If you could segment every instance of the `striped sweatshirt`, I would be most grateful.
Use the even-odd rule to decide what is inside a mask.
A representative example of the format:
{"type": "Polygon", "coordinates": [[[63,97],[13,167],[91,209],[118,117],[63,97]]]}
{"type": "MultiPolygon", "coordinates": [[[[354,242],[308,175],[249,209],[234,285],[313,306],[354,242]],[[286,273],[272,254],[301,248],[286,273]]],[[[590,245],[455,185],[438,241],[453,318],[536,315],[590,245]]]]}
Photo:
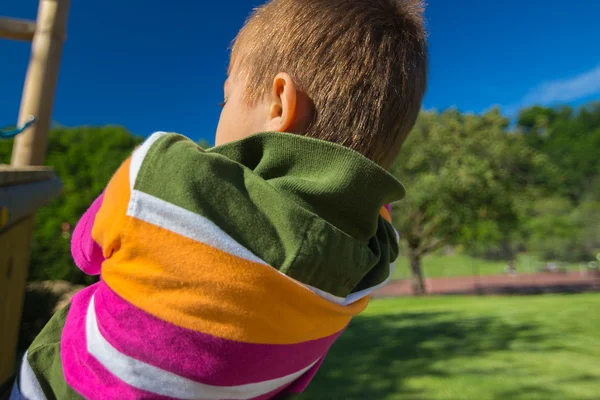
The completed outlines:
{"type": "Polygon", "coordinates": [[[100,275],[100,282],[79,292],[67,307],[53,317],[25,354],[13,394],[13,399],[265,399],[293,397],[305,390],[332,345],[353,318],[367,307],[371,293],[389,280],[398,251],[397,237],[385,205],[404,196],[404,188],[394,177],[361,155],[340,145],[291,134],[267,132],[205,151],[181,135],[158,132],[152,135],[121,165],[102,194],[79,221],[71,242],[74,261],[86,274],[100,275]]]}

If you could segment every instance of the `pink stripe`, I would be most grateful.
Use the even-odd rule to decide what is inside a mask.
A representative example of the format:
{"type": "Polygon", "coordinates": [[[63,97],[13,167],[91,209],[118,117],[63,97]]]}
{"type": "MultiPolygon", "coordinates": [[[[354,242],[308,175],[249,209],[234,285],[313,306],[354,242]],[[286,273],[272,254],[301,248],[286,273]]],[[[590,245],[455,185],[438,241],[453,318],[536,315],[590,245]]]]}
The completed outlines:
{"type": "Polygon", "coordinates": [[[66,382],[77,392],[85,398],[106,399],[135,400],[139,399],[174,400],[171,398],[140,390],[124,383],[109,372],[92,356],[87,351],[87,346],[85,329],[86,313],[92,296],[97,288],[96,284],[79,292],[73,299],[62,334],[61,343],[61,356],[66,382]]]}
{"type": "Polygon", "coordinates": [[[96,243],[92,237],[92,230],[96,215],[101,207],[104,196],[103,192],[92,204],[79,221],[73,233],[71,245],[71,251],[76,265],[84,272],[90,275],[100,275],[101,265],[105,259],[101,247],[96,243]]]}
{"type": "Polygon", "coordinates": [[[290,385],[286,391],[286,393],[300,393],[304,392],[318,371],[325,359],[325,354],[322,359],[302,376],[290,385]]]}
{"type": "Polygon", "coordinates": [[[322,364],[324,360],[324,357],[308,371],[306,373],[286,387],[278,389],[278,390],[256,398],[251,400],[267,400],[271,399],[276,398],[275,396],[279,395],[283,395],[284,399],[286,394],[294,395],[299,394],[304,392],[316,374],[322,364]]]}
{"type": "Polygon", "coordinates": [[[384,206],[389,213],[391,214],[391,208],[390,204],[385,204],[384,206]]]}
{"type": "Polygon", "coordinates": [[[203,333],[176,326],[140,310],[121,298],[102,281],[98,286],[95,298],[96,312],[101,333],[119,352],[146,363],[195,381],[214,386],[235,386],[275,379],[301,370],[323,356],[341,333],[317,340],[291,345],[273,345],[242,343],[219,338],[203,333]]]}

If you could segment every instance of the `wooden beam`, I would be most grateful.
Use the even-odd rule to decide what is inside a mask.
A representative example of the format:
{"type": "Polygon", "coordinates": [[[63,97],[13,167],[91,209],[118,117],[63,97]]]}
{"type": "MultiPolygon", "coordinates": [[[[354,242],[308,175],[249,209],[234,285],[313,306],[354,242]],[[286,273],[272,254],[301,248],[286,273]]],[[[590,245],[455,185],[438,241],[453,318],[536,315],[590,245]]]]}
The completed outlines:
{"type": "Polygon", "coordinates": [[[32,21],[17,19],[13,19],[4,17],[0,17],[0,38],[12,40],[32,41],[34,37],[36,28],[36,23],[32,21]]]}
{"type": "Polygon", "coordinates": [[[56,178],[52,179],[24,184],[0,187],[0,212],[2,215],[0,218],[0,234],[11,226],[24,218],[32,215],[41,207],[45,205],[59,196],[62,190],[62,183],[56,178]]]}
{"type": "Polygon", "coordinates": [[[7,165],[0,164],[0,188],[6,186],[40,181],[52,179],[55,175],[54,170],[50,167],[32,166],[16,168],[13,168],[7,165]]]}
{"type": "Polygon", "coordinates": [[[44,165],[47,147],[47,141],[58,78],[61,55],[66,34],[66,29],[70,0],[40,0],[37,19],[37,29],[33,40],[31,57],[26,77],[20,109],[18,125],[24,124],[33,115],[36,119],[36,123],[18,136],[15,140],[11,162],[13,166],[44,165]]]}

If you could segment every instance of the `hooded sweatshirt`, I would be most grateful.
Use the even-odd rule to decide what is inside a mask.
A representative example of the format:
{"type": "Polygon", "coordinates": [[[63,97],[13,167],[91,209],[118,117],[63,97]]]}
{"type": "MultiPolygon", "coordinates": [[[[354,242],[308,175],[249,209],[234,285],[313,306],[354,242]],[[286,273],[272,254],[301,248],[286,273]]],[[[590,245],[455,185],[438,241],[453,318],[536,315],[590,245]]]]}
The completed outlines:
{"type": "Polygon", "coordinates": [[[56,314],[36,339],[24,357],[12,398],[43,399],[258,399],[287,398],[303,391],[315,374],[331,346],[355,315],[366,309],[371,293],[389,281],[398,251],[397,237],[385,205],[404,197],[404,188],[393,176],[357,152],[332,143],[291,134],[266,132],[205,151],[184,136],[159,132],[147,139],[115,173],[105,190],[78,223],[73,236],[72,251],[75,262],[86,274],[100,275],[100,281],[78,293],[68,307],[56,314]]]}

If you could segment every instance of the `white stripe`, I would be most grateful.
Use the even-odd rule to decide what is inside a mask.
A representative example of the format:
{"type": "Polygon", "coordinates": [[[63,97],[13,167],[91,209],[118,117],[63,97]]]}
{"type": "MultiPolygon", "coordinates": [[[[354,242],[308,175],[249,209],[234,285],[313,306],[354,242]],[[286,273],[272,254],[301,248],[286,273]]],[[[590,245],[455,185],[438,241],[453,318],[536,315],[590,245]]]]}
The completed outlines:
{"type": "Polygon", "coordinates": [[[343,306],[347,306],[369,295],[380,288],[386,285],[391,279],[394,271],[395,263],[390,264],[389,276],[382,282],[372,287],[370,287],[354,293],[352,293],[345,298],[336,296],[309,285],[302,284],[307,288],[316,294],[328,300],[343,306]]]}
{"type": "Polygon", "coordinates": [[[134,151],[132,157],[130,167],[130,187],[132,191],[133,189],[139,172],[141,168],[143,162],[148,152],[153,144],[161,137],[167,134],[166,132],[155,132],[138,148],[134,151]]]}
{"type": "MultiPolygon", "coordinates": [[[[317,288],[311,286],[306,284],[300,284],[302,285],[316,294],[330,301],[340,305],[347,306],[369,295],[375,291],[379,289],[388,284],[392,277],[395,267],[395,262],[390,265],[388,277],[382,282],[372,287],[364,289],[356,293],[352,293],[345,298],[336,296],[317,288]]],[[[399,241],[399,235],[395,228],[394,231],[398,243],[399,241]]]]}
{"type": "Polygon", "coordinates": [[[264,261],[245,248],[224,232],[213,222],[202,216],[148,194],[133,189],[131,199],[127,214],[128,215],[168,230],[185,237],[210,246],[249,261],[267,265],[264,261]]]}
{"type": "Polygon", "coordinates": [[[219,399],[244,400],[260,396],[280,388],[296,380],[316,364],[318,360],[307,367],[295,373],[277,379],[237,386],[222,387],[202,384],[177,375],[122,354],[109,343],[102,335],[98,328],[94,305],[94,297],[91,298],[86,317],[86,330],[87,350],[93,356],[110,372],[124,382],[138,389],[164,396],[182,399],[212,400],[219,399]]]}
{"type": "Polygon", "coordinates": [[[392,227],[392,228],[394,231],[396,238],[398,245],[400,241],[400,236],[398,232],[395,228],[392,227]]]}
{"type": "Polygon", "coordinates": [[[389,274],[387,278],[382,282],[372,287],[364,289],[360,291],[350,294],[346,299],[344,304],[346,305],[351,304],[371,294],[375,291],[381,288],[387,284],[391,279],[394,271],[395,266],[395,262],[389,265],[389,274]]]}
{"type": "MultiPolygon", "coordinates": [[[[133,189],[127,213],[128,215],[168,230],[177,234],[204,244],[246,260],[265,265],[269,265],[236,241],[219,228],[216,224],[202,216],[146,193],[133,189]]],[[[386,280],[377,285],[352,294],[345,298],[337,296],[309,285],[301,283],[276,269],[283,276],[304,287],[319,296],[338,305],[347,306],[369,295],[376,290],[386,285],[391,279],[395,264],[391,264],[389,275],[386,280]]]]}
{"type": "Polygon", "coordinates": [[[337,296],[307,284],[301,283],[290,277],[284,274],[283,275],[293,280],[312,292],[325,299],[339,305],[346,305],[346,298],[337,296]]]}
{"type": "Polygon", "coordinates": [[[28,400],[46,400],[46,397],[43,392],[35,374],[30,365],[27,358],[29,353],[25,353],[23,357],[18,380],[19,382],[19,389],[21,398],[28,400]]]}

